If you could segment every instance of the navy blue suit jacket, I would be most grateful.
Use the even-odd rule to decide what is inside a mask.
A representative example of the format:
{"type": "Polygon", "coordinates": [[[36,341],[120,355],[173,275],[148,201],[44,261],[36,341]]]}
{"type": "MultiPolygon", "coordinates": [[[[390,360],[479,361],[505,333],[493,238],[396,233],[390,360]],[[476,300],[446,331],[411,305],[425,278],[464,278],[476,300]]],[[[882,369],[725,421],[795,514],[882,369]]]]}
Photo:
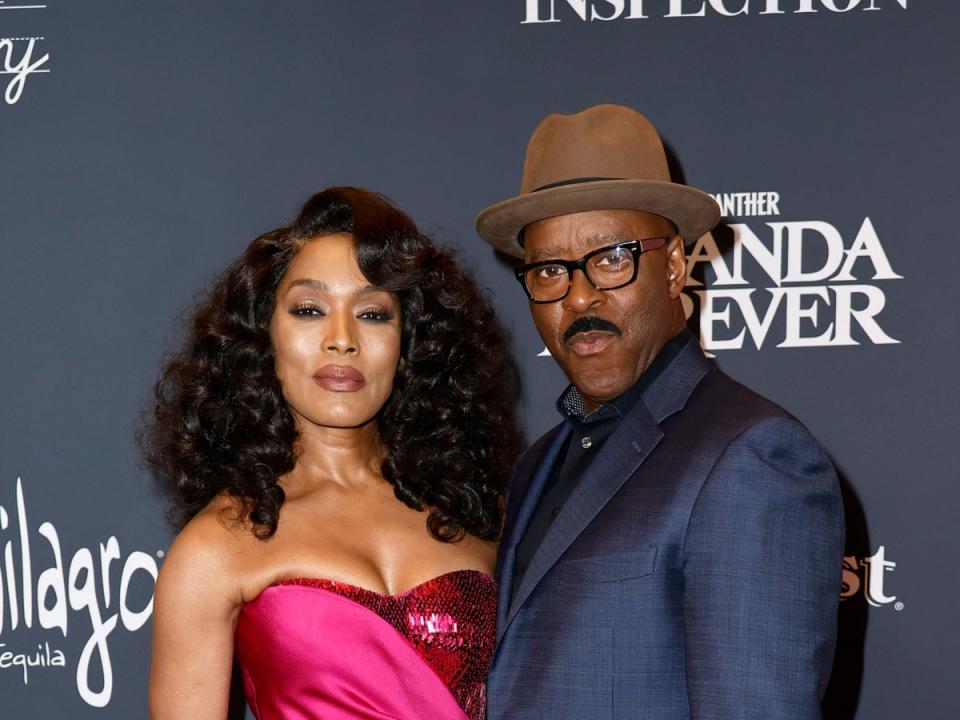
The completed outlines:
{"type": "Polygon", "coordinates": [[[572,429],[563,423],[536,442],[518,463],[511,489],[499,563],[500,597],[496,649],[488,687],[489,720],[724,719],[728,718],[805,719],[820,718],[819,703],[828,680],[834,648],[843,553],[843,514],[837,478],[829,459],[804,426],[782,409],[732,380],[706,359],[694,337],[621,420],[550,527],[513,598],[512,577],[516,547],[553,464],[572,429]]]}

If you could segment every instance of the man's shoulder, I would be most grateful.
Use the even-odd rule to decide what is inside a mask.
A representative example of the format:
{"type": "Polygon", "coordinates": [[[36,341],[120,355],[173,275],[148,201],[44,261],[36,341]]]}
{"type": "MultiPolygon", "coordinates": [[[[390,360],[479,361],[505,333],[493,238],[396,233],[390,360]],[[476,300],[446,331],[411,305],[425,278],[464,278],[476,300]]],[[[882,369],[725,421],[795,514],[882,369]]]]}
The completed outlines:
{"type": "Polygon", "coordinates": [[[681,456],[688,460],[686,478],[693,493],[690,497],[701,497],[701,489],[709,478],[717,493],[730,497],[742,492],[755,500],[785,493],[826,492],[839,498],[834,469],[826,451],[802,422],[778,404],[738,382],[715,367],[703,379],[685,408],[667,421],[663,450],[673,458],[681,456]]]}
{"type": "Polygon", "coordinates": [[[809,437],[809,432],[795,416],[775,402],[735,380],[714,365],[697,386],[682,409],[666,420],[661,426],[665,433],[681,443],[719,452],[738,437],[761,438],[766,435],[765,429],[792,428],[801,436],[809,437]]]}
{"type": "MultiPolygon", "coordinates": [[[[682,408],[663,420],[660,426],[668,435],[679,435],[697,446],[718,444],[721,448],[738,436],[754,428],[785,423],[805,429],[800,421],[788,411],[775,402],[737,381],[711,362],[711,367],[698,383],[682,408]]],[[[561,421],[541,435],[516,461],[514,477],[523,478],[532,473],[549,444],[563,425],[561,421]]]]}
{"type": "Polygon", "coordinates": [[[781,418],[796,421],[795,417],[787,410],[772,400],[734,379],[714,365],[704,377],[692,394],[685,409],[706,418],[721,416],[729,420],[749,425],[775,418],[781,418]]]}

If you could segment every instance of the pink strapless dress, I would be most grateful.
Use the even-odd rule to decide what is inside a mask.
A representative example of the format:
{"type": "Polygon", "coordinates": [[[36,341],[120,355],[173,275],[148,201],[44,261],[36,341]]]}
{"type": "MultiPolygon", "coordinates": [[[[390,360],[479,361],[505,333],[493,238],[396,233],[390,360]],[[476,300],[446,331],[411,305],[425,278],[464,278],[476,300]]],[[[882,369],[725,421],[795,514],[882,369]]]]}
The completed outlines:
{"type": "Polygon", "coordinates": [[[236,628],[236,648],[248,702],[258,720],[483,720],[485,716],[485,684],[494,648],[497,586],[494,579],[480,571],[462,570],[441,575],[398,595],[386,595],[348,584],[322,579],[293,579],[274,584],[242,608],[236,628]]]}

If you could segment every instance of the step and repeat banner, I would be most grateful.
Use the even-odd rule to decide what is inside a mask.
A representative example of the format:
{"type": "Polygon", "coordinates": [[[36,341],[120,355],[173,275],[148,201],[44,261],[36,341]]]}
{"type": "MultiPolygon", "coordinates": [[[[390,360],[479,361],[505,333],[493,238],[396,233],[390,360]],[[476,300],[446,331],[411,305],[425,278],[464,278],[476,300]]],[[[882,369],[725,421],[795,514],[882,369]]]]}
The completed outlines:
{"type": "Polygon", "coordinates": [[[509,265],[476,237],[472,220],[480,208],[517,192],[526,141],[543,116],[612,101],[639,109],[658,126],[667,144],[675,178],[713,193],[724,211],[721,227],[691,245],[685,309],[705,348],[728,373],[796,413],[827,448],[842,478],[848,527],[837,656],[824,717],[874,720],[960,718],[957,512],[960,505],[960,409],[958,300],[960,179],[957,29],[960,4],[938,0],[485,0],[481,2],[342,0],[5,0],[0,3],[0,646],[0,717],[7,718],[145,718],[153,588],[172,535],[164,517],[165,499],[138,458],[134,434],[163,360],[182,336],[184,316],[212,279],[254,236],[288,221],[305,197],[329,185],[355,184],[387,194],[474,270],[510,330],[524,382],[520,401],[529,443],[558,420],[553,401],[566,383],[536,335],[509,265]]]}

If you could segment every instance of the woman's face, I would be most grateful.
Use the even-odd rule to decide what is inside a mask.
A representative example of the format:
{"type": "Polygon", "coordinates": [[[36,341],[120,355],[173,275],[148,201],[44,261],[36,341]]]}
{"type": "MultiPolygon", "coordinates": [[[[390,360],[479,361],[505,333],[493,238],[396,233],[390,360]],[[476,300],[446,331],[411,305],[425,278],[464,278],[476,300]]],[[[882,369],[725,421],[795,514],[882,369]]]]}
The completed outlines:
{"type": "Polygon", "coordinates": [[[270,331],[275,357],[275,367],[286,400],[299,424],[306,423],[328,427],[359,427],[371,421],[381,409],[391,393],[400,356],[400,306],[395,296],[370,284],[358,267],[352,238],[349,234],[340,233],[314,238],[306,242],[289,266],[278,287],[270,331]]]}

